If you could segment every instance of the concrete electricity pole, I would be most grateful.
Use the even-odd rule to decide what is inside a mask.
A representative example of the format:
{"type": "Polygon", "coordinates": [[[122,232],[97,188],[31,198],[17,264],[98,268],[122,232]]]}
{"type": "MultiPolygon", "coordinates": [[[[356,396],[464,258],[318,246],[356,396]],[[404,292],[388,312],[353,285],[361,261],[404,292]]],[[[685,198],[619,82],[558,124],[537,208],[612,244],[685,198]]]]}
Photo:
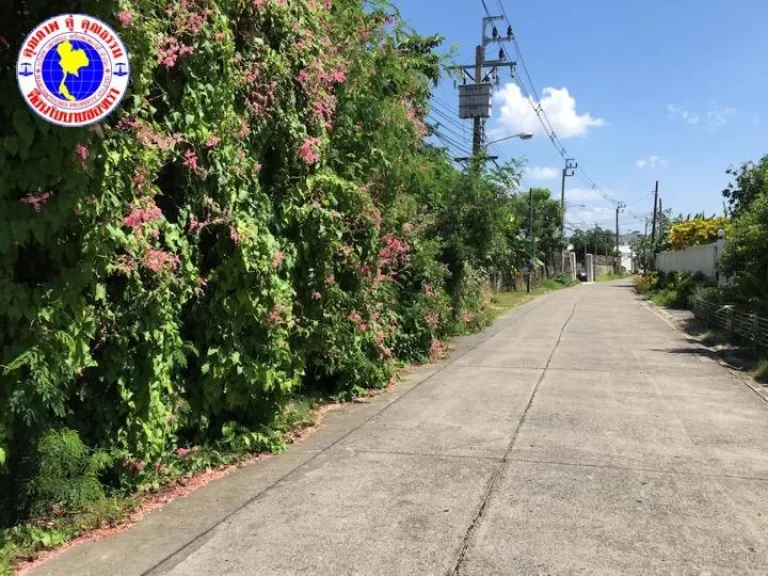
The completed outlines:
{"type": "Polygon", "coordinates": [[[657,179],[655,188],[654,199],[653,215],[652,234],[651,257],[651,261],[649,264],[651,270],[655,269],[656,241],[657,210],[658,206],[659,198],[659,182],[657,179]]]}
{"type": "Polygon", "coordinates": [[[619,202],[616,209],[616,272],[617,274],[621,272],[621,260],[620,241],[619,218],[620,213],[623,212],[626,206],[623,202],[619,202]]]}
{"type": "Polygon", "coordinates": [[[504,20],[505,16],[483,17],[482,43],[476,47],[475,64],[453,67],[452,70],[462,70],[464,83],[459,88],[459,118],[464,119],[473,119],[473,156],[482,160],[488,159],[484,153],[483,141],[484,135],[484,120],[490,117],[492,88],[492,79],[499,83],[498,69],[503,68],[509,68],[513,76],[516,63],[507,61],[504,49],[500,49],[498,60],[485,60],[485,50],[488,45],[496,43],[511,42],[513,38],[513,31],[509,26],[506,37],[500,36],[494,22],[504,20]],[[491,35],[487,34],[489,25],[492,26],[491,35]],[[467,78],[472,82],[468,85],[467,78]],[[486,67],[490,69],[486,74],[486,67]]]}
{"type": "Polygon", "coordinates": [[[573,159],[565,159],[565,166],[562,172],[561,199],[561,212],[562,216],[561,233],[561,237],[565,238],[565,212],[566,208],[565,199],[565,194],[566,178],[571,177],[575,175],[575,171],[578,167],[577,162],[573,159]]]}

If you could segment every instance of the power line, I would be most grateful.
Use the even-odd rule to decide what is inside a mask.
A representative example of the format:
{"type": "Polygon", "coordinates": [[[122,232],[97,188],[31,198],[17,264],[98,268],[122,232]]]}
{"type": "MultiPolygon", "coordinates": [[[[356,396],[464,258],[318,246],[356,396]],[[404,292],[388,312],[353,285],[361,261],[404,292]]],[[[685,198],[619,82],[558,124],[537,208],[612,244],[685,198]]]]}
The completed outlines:
{"type": "MultiPolygon", "coordinates": [[[[541,99],[533,81],[524,56],[514,33],[511,33],[512,46],[516,54],[530,89],[530,92],[519,75],[515,75],[515,80],[526,100],[531,106],[549,139],[560,156],[566,161],[570,156],[556,132],[541,103],[541,99]]],[[[606,201],[613,204],[619,203],[608,196],[589,176],[580,165],[577,170],[581,175],[581,179],[593,190],[606,201]]],[[[510,29],[513,29],[511,20],[501,0],[496,0],[499,8],[510,29]]],[[[481,0],[487,14],[488,10],[485,0],[481,0]]]]}

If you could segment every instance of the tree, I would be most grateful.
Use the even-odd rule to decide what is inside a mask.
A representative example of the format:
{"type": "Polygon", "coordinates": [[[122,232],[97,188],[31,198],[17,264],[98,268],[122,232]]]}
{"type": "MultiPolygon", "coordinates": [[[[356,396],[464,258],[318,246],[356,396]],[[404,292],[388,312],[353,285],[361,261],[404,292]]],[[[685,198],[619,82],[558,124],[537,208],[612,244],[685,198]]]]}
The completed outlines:
{"type": "Polygon", "coordinates": [[[740,302],[763,314],[768,313],[768,252],[766,248],[768,244],[768,190],[764,185],[758,194],[750,199],[748,209],[739,211],[739,217],[734,220],[729,228],[725,250],[719,264],[721,272],[732,281],[733,293],[740,302]]]}
{"type": "Polygon", "coordinates": [[[749,210],[753,203],[762,195],[768,193],[768,155],[764,155],[757,164],[751,161],[745,163],[738,169],[731,167],[725,172],[735,178],[735,182],[731,183],[722,193],[727,200],[733,217],[737,218],[749,210]]]}
{"type": "Polygon", "coordinates": [[[548,189],[535,187],[532,191],[522,192],[514,197],[514,211],[519,231],[527,240],[526,251],[531,255],[545,262],[561,250],[562,246],[561,232],[562,214],[560,203],[552,198],[552,192],[548,189]],[[533,207],[533,236],[531,232],[531,195],[533,207]],[[530,254],[532,236],[535,240],[535,253],[530,254]]]}
{"type": "Polygon", "coordinates": [[[595,229],[583,231],[577,228],[569,240],[572,245],[578,261],[583,262],[585,253],[602,256],[616,256],[616,238],[615,231],[598,227],[595,229]]]}

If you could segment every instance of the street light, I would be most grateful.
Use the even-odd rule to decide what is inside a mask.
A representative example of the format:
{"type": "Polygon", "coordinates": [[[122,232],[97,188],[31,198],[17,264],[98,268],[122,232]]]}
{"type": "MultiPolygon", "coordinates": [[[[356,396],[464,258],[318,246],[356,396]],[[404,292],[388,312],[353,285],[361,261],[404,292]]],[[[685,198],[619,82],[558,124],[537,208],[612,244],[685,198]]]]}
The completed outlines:
{"type": "MultiPolygon", "coordinates": [[[[533,138],[533,134],[529,133],[521,133],[506,137],[486,143],[482,145],[483,149],[486,149],[488,146],[504,141],[517,138],[523,140],[529,140],[533,138]]],[[[453,158],[457,162],[463,162],[468,161],[472,158],[466,157],[453,158]]],[[[481,158],[491,160],[495,160],[499,157],[493,156],[488,156],[484,154],[481,158]]]]}
{"type": "Polygon", "coordinates": [[[520,133],[510,136],[506,137],[492,141],[485,144],[486,147],[500,142],[508,140],[517,138],[523,140],[529,140],[533,138],[533,133],[528,133],[522,132],[524,133],[520,133]]]}

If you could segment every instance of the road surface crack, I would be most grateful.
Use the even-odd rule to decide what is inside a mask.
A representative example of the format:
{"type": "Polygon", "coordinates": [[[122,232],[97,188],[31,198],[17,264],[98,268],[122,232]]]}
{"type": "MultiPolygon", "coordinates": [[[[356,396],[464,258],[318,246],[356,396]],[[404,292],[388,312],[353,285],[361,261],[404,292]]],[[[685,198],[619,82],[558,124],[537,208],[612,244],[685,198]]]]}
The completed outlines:
{"type": "Polygon", "coordinates": [[[459,576],[472,538],[477,527],[482,519],[488,503],[503,469],[503,465],[509,461],[509,457],[515,445],[520,431],[526,420],[540,385],[545,377],[551,362],[561,342],[566,329],[575,315],[578,304],[578,299],[574,304],[572,311],[562,326],[557,340],[550,353],[544,368],[532,391],[527,404],[517,425],[504,456],[494,471],[478,511],[466,531],[459,556],[452,572],[452,576],[459,576]]]}

